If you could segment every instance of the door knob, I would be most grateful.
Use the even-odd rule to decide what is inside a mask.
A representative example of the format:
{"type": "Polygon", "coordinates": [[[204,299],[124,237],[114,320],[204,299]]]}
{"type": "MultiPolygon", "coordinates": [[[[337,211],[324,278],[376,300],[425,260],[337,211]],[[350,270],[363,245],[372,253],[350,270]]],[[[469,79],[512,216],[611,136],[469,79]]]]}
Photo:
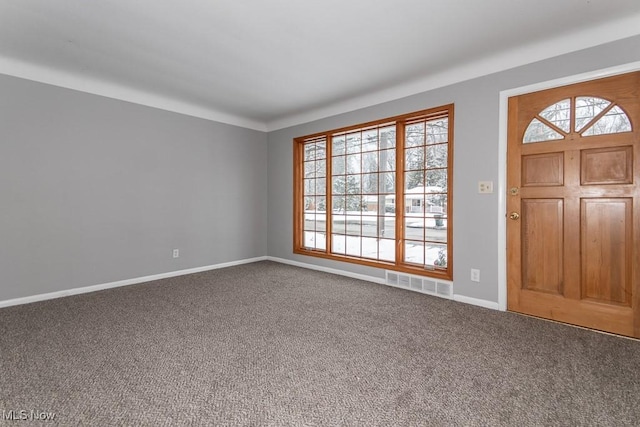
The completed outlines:
{"type": "Polygon", "coordinates": [[[514,220],[518,220],[520,216],[517,212],[512,212],[509,216],[510,219],[514,220]]]}

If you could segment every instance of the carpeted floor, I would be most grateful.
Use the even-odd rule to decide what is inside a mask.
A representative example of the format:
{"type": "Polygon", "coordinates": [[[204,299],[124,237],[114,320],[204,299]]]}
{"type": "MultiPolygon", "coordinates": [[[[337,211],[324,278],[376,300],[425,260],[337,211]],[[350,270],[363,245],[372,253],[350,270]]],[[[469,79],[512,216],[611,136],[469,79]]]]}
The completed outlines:
{"type": "Polygon", "coordinates": [[[63,425],[382,425],[640,425],[640,342],[512,314],[490,310],[338,276],[270,262],[252,264],[10,308],[0,309],[0,415],[19,410],[55,412],[55,423],[63,425]]]}

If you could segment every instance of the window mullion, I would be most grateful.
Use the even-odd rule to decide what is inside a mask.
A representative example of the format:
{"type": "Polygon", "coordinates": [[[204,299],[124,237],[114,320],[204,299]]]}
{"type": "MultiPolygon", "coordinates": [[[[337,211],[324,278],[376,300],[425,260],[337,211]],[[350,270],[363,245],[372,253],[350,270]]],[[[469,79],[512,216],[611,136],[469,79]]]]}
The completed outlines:
{"type": "Polygon", "coordinates": [[[404,145],[405,121],[398,121],[396,124],[396,190],[395,196],[396,200],[395,209],[395,214],[396,258],[395,265],[402,265],[404,258],[404,213],[405,211],[403,191],[404,187],[404,145]]]}
{"type": "Polygon", "coordinates": [[[333,164],[332,153],[333,144],[332,143],[332,134],[325,134],[326,146],[326,164],[325,168],[326,178],[325,192],[326,198],[325,228],[326,238],[325,237],[326,244],[325,253],[330,254],[332,246],[332,215],[333,209],[332,205],[333,199],[332,195],[333,193],[332,164],[333,164]]]}
{"type": "Polygon", "coordinates": [[[295,151],[296,155],[294,168],[295,182],[294,191],[296,198],[296,214],[294,219],[295,239],[295,244],[297,248],[304,248],[304,178],[304,142],[300,141],[295,143],[295,151]]]}
{"type": "Polygon", "coordinates": [[[305,143],[302,141],[296,144],[296,153],[298,157],[296,160],[296,169],[295,173],[298,178],[296,180],[296,196],[298,199],[296,205],[298,212],[295,225],[297,232],[296,245],[301,248],[305,248],[304,241],[304,207],[305,203],[304,194],[304,157],[305,143]]]}

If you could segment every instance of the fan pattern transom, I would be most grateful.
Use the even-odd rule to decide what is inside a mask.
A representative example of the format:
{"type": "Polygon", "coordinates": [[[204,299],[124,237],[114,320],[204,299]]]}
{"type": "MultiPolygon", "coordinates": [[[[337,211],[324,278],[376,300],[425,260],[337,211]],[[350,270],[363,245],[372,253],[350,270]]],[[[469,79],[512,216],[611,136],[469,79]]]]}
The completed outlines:
{"type": "Polygon", "coordinates": [[[583,136],[590,136],[610,134],[632,131],[631,121],[622,108],[613,102],[602,98],[587,96],[579,96],[579,97],[564,99],[549,106],[536,115],[529,124],[524,134],[523,143],[532,143],[559,140],[563,140],[568,135],[573,132],[583,136]]]}

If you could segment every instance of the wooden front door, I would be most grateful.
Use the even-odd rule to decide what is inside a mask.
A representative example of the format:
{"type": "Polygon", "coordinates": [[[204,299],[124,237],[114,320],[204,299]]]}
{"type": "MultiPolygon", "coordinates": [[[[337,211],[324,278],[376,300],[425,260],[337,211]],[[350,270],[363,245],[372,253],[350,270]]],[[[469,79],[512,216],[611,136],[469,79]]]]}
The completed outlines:
{"type": "Polygon", "coordinates": [[[618,334],[640,338],[640,72],[626,74],[518,96],[509,99],[507,205],[507,251],[508,309],[514,311],[618,334]]]}

